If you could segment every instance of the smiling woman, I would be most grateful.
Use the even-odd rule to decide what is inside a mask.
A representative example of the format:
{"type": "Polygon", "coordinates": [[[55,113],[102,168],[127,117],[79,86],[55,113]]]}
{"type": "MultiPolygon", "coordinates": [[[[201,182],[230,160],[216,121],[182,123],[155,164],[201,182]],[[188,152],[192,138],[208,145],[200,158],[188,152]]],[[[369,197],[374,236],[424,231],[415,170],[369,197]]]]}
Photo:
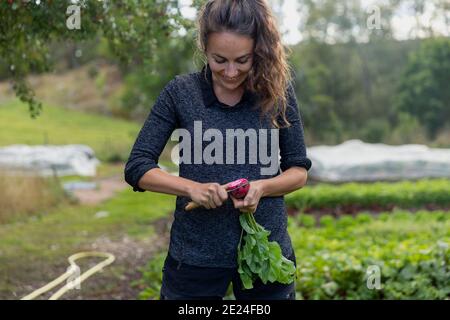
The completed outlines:
{"type": "Polygon", "coordinates": [[[234,105],[241,100],[244,90],[243,83],[247,78],[253,63],[253,52],[254,40],[249,37],[227,32],[221,33],[212,33],[209,37],[208,47],[206,54],[212,73],[214,89],[219,100],[220,101],[230,105],[234,105]]]}
{"type": "Polygon", "coordinates": [[[281,41],[281,37],[273,13],[265,0],[255,1],[240,1],[218,0],[216,1],[208,1],[203,7],[198,19],[198,32],[197,45],[199,49],[206,57],[207,63],[212,70],[214,85],[219,101],[238,101],[244,90],[258,92],[262,111],[270,116],[275,127],[282,127],[290,124],[286,117],[287,99],[285,92],[291,79],[290,68],[287,62],[286,50],[281,41]]]}
{"type": "MultiPolygon", "coordinates": [[[[251,279],[254,287],[244,286],[240,274],[257,274],[242,269],[260,270],[279,270],[277,261],[290,260],[294,269],[295,257],[287,228],[287,213],[283,196],[304,186],[312,162],[307,158],[302,123],[283,45],[270,8],[265,0],[209,0],[200,10],[198,20],[198,46],[206,63],[201,71],[177,76],[167,84],[159,96],[136,140],[125,168],[125,178],[135,191],[151,191],[177,195],[169,249],[163,270],[161,299],[222,299],[231,281],[236,299],[295,299],[294,281],[282,282],[272,273],[265,282],[266,277],[251,279]],[[270,234],[270,241],[276,242],[280,248],[270,260],[266,254],[248,255],[250,263],[242,265],[238,257],[242,232],[239,215],[242,211],[254,215],[251,220],[267,230],[264,235],[270,234]],[[193,161],[180,161],[179,176],[172,176],[159,168],[158,159],[172,133],[181,128],[179,159],[186,159],[193,155],[193,161]],[[229,182],[245,177],[249,182],[249,189],[244,199],[229,198],[226,187],[229,182]],[[192,211],[184,211],[189,201],[197,204],[192,211]],[[204,154],[209,159],[202,161],[204,154]]],[[[259,238],[256,252],[269,252],[269,242],[259,238]]],[[[249,247],[242,246],[245,252],[249,247]]]]}

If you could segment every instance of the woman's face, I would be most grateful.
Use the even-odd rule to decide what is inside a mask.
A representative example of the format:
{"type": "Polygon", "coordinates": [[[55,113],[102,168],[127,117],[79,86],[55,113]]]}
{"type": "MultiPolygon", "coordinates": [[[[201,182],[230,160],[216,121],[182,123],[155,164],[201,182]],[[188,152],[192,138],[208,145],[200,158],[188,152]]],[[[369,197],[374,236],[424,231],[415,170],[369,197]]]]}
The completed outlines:
{"type": "Polygon", "coordinates": [[[217,32],[209,35],[206,55],[210,68],[212,72],[213,80],[216,84],[227,90],[233,90],[239,87],[245,80],[252,67],[253,61],[253,54],[254,40],[250,37],[228,32],[217,32]]]}

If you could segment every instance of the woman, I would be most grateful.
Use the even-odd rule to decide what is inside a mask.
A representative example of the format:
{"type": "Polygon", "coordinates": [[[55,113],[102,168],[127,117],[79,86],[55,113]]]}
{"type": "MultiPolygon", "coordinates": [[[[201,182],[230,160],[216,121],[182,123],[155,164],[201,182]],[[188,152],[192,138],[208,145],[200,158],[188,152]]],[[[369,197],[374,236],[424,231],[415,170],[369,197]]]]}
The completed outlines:
{"type": "Polygon", "coordinates": [[[237,271],[237,248],[241,233],[238,213],[252,211],[258,223],[271,232],[269,240],[278,242],[284,256],[295,262],[295,256],[287,230],[287,216],[283,195],[305,186],[311,162],[306,155],[302,124],[284,50],[273,14],[265,0],[211,0],[203,6],[198,17],[198,47],[206,59],[206,64],[201,71],[177,76],[167,84],[160,94],[136,140],[125,168],[125,179],[137,192],[150,191],[177,195],[168,254],[164,264],[161,299],[222,299],[231,281],[236,299],[295,299],[295,284],[267,283],[256,281],[253,289],[243,290],[237,271]],[[178,177],[171,175],[158,168],[158,159],[174,129],[182,129],[180,141],[184,143],[178,177]],[[251,180],[248,195],[240,200],[228,196],[225,188],[226,184],[240,178],[251,180]],[[277,170],[270,170],[273,166],[266,154],[269,149],[275,157],[277,170]],[[191,211],[184,210],[190,200],[201,206],[191,211]],[[229,148],[243,142],[244,148],[229,148]]]}

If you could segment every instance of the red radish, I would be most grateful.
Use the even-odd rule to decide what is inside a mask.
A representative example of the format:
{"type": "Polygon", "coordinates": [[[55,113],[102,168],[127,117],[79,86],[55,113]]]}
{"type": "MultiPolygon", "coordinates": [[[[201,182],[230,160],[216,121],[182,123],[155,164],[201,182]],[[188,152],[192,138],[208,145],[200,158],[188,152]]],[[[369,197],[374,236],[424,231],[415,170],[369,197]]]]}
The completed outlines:
{"type": "Polygon", "coordinates": [[[239,199],[245,198],[249,190],[250,186],[249,182],[246,178],[242,178],[237,180],[236,180],[227,184],[226,189],[234,198],[239,199]]]}
{"type": "MultiPolygon", "coordinates": [[[[244,199],[247,194],[249,190],[250,186],[249,182],[246,178],[242,178],[229,183],[225,186],[227,192],[231,194],[234,198],[239,199],[244,199]]],[[[192,201],[186,205],[185,210],[188,211],[192,210],[199,207],[199,205],[192,201]]]]}

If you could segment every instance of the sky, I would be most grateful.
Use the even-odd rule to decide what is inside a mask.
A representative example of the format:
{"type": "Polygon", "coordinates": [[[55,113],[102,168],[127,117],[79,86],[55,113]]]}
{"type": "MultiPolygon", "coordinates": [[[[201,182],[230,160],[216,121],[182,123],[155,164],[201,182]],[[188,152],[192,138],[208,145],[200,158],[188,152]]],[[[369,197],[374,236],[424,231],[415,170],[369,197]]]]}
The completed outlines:
{"type": "MultiPolygon", "coordinates": [[[[280,31],[284,34],[283,39],[286,44],[290,45],[295,44],[302,40],[302,36],[297,26],[300,16],[298,9],[297,0],[284,0],[284,3],[281,9],[282,18],[279,22],[280,31]]],[[[415,24],[415,18],[407,7],[402,7],[397,13],[393,19],[393,23],[394,37],[399,40],[403,40],[417,35],[410,32],[415,24]]],[[[434,29],[447,36],[450,36],[450,26],[446,26],[444,19],[431,19],[431,7],[428,8],[423,16],[420,17],[421,22],[425,25],[432,25],[434,29]]],[[[183,17],[194,19],[196,15],[196,10],[190,7],[192,0],[181,0],[183,17]]],[[[379,3],[383,2],[383,0],[361,0],[362,7],[368,10],[368,15],[374,11],[369,11],[371,8],[379,3]]],[[[429,2],[426,2],[428,7],[433,5],[429,2]]],[[[418,34],[417,36],[420,37],[424,35],[418,34]]]]}

